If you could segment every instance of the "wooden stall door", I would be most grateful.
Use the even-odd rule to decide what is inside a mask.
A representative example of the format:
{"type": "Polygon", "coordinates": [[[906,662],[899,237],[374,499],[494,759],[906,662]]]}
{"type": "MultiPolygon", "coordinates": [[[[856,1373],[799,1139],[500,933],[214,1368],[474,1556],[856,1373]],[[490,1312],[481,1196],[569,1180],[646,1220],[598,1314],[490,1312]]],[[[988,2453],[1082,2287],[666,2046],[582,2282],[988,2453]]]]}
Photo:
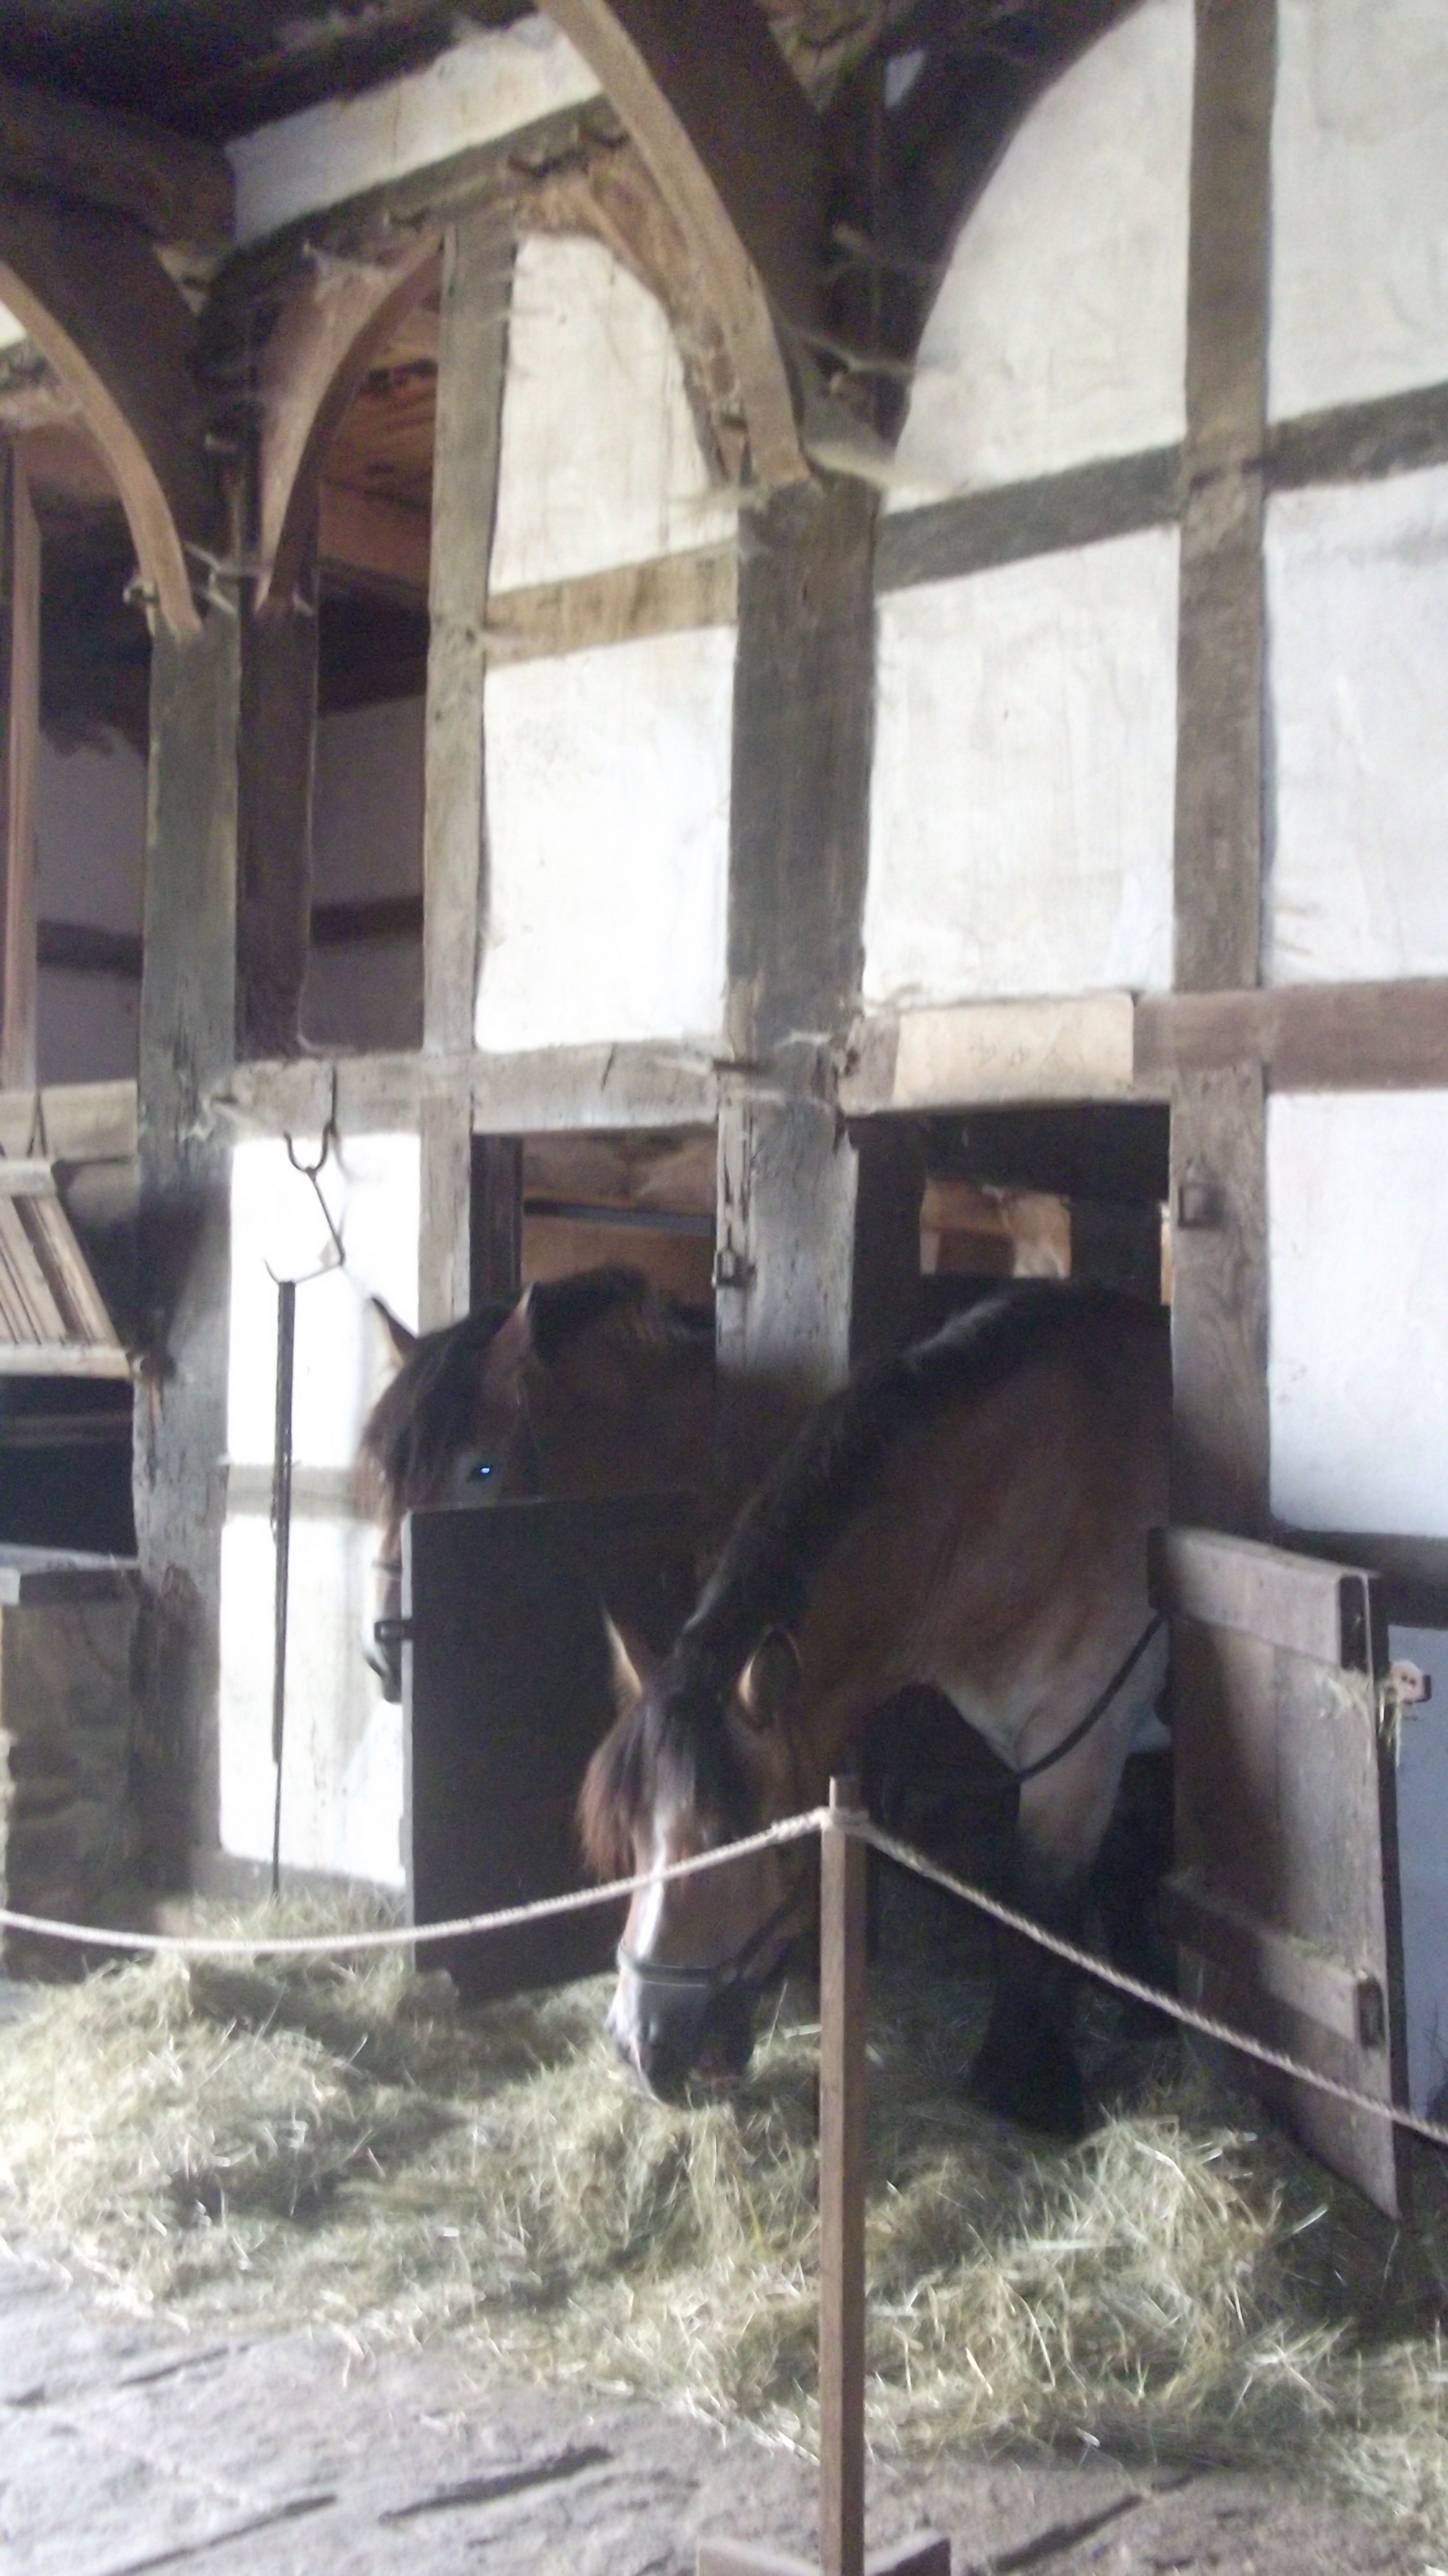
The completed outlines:
{"type": "MultiPolygon", "coordinates": [[[[1407,2101],[1393,1731],[1386,1723],[1387,1631],[1371,1575],[1206,1530],[1175,1528],[1154,1533],[1153,1597],[1171,1616],[1177,1819],[1176,1869],[1166,1891],[1188,1999],[1314,2068],[1382,2100],[1407,2101]]],[[[1285,2078],[1255,2072],[1252,2079],[1301,2142],[1392,2216],[1402,2211],[1407,2179],[1401,2140],[1391,2122],[1285,2078]]]]}
{"type": "MultiPolygon", "coordinates": [[[[693,1603],[695,1510],[691,1496],[673,1495],[546,1501],[413,1513],[404,1524],[404,1726],[408,1751],[404,1844],[412,1920],[419,1924],[531,1902],[585,1885],[573,1813],[586,1762],[613,1717],[612,1670],[603,1606],[630,1638],[662,1653],[693,1603]]],[[[594,1909],[501,1933],[428,1947],[425,1963],[449,1968],[466,2000],[478,2002],[599,1972],[610,1964],[622,1925],[617,1907],[594,1909]]]]}

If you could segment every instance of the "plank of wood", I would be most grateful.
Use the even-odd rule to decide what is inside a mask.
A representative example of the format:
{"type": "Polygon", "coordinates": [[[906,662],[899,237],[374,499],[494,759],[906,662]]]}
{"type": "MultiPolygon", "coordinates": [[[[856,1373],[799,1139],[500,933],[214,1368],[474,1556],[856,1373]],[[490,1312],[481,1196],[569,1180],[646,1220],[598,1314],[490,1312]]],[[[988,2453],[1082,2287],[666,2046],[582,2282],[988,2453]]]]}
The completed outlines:
{"type": "Polygon", "coordinates": [[[312,818],[318,687],[318,578],[314,531],[297,558],[294,589],[284,598],[274,587],[264,607],[248,601],[242,609],[242,703],[239,748],[236,1005],[236,1051],[239,1058],[275,1058],[300,1052],[302,992],[306,973],[311,908],[312,818]]]}
{"type": "Polygon", "coordinates": [[[37,976],[36,891],[36,790],[40,713],[40,538],[27,475],[19,450],[13,444],[3,456],[3,568],[0,572],[0,701],[3,710],[3,778],[0,782],[0,1087],[23,1088],[35,1080],[37,976]]]}
{"type": "MultiPolygon", "coordinates": [[[[823,1832],[820,1851],[820,2308],[819,2353],[821,2490],[820,2551],[823,2576],[864,2576],[865,2177],[867,1970],[866,1957],[867,1847],[837,1825],[823,1832]]],[[[859,1808],[858,1783],[840,1776],[830,1783],[831,1817],[859,1808]]]]}
{"type": "Polygon", "coordinates": [[[5,79],[0,79],[0,178],[123,214],[161,242],[220,248],[232,239],[235,183],[224,151],[161,124],[92,107],[79,99],[5,79]]]}
{"type": "MultiPolygon", "coordinates": [[[[513,255],[512,223],[490,207],[460,218],[446,236],[442,280],[434,469],[424,816],[424,1048],[431,1055],[463,1055],[472,1044],[487,893],[484,698],[489,571],[496,505],[513,255]]],[[[422,1107],[420,1314],[425,1329],[466,1313],[472,1291],[469,1214],[472,1115],[465,1085],[431,1092],[422,1107]]]]}
{"type": "Polygon", "coordinates": [[[1380,1980],[1350,1967],[1295,1936],[1265,1924],[1202,1887],[1194,1872],[1180,1872],[1163,1882],[1164,1921],[1170,1934],[1238,1980],[1256,1987],[1355,2046],[1383,2046],[1386,2039],[1386,2007],[1380,1980]]]}
{"type": "Polygon", "coordinates": [[[524,1208],[524,1147],[520,1137],[490,1134],[473,1136],[470,1181],[470,1306],[475,1307],[488,1299],[516,1298],[521,1291],[524,1208]]]}
{"type": "Polygon", "coordinates": [[[1308,485],[1379,479],[1397,473],[1448,461],[1448,384],[1438,383],[1273,424],[1267,439],[1266,464],[1269,490],[1292,490],[1308,485]]]}
{"type": "Polygon", "coordinates": [[[53,1288],[65,1308],[70,1332],[90,1345],[115,1350],[119,1341],[104,1300],[73,1230],[68,1212],[53,1187],[48,1193],[27,1194],[25,1218],[32,1242],[53,1288]]]}
{"type": "Polygon", "coordinates": [[[47,1086],[38,1091],[0,1091],[0,1154],[27,1156],[41,1147],[53,1160],[65,1163],[115,1162],[133,1159],[137,1150],[137,1095],[134,1081],[114,1081],[105,1083],[47,1086]]]}
{"type": "Polygon", "coordinates": [[[1164,1089],[1181,1074],[1255,1062],[1269,1069],[1273,1090],[1436,1088],[1448,1086],[1448,979],[1427,977],[1352,984],[1310,984],[1140,997],[1135,1012],[1134,1075],[1138,1088],[1164,1089]]]}
{"type": "Polygon", "coordinates": [[[1266,1530],[1269,1516],[1269,1426],[1267,1388],[1267,1232],[1264,1093],[1261,1067],[1249,1064],[1183,1076],[1174,1088],[1171,1133],[1171,1197],[1173,1409],[1172,1517],[1249,1534],[1266,1530]]]}
{"type": "Polygon", "coordinates": [[[554,657],[650,635],[734,624],[738,611],[738,550],[733,544],[694,550],[559,582],[493,594],[488,606],[488,659],[497,663],[554,657]]]}
{"type": "Polygon", "coordinates": [[[1156,1608],[1214,1627],[1251,1635],[1285,1651],[1345,1670],[1367,1671],[1371,1645],[1367,1578],[1360,1569],[1310,1559],[1271,1545],[1176,1525],[1152,1533],[1150,1560],[1151,1597],[1156,1608]]]}
{"type": "Polygon", "coordinates": [[[1102,993],[1073,998],[961,1004],[857,1020],[846,1049],[839,1085],[840,1106],[851,1116],[880,1111],[1038,1101],[1101,1100],[1130,1093],[1135,1081],[1134,1005],[1128,993],[1102,993]]]}
{"type": "Polygon", "coordinates": [[[0,1260],[6,1280],[7,1305],[23,1319],[23,1340],[63,1345],[70,1337],[68,1319],[56,1297],[25,1224],[21,1204],[11,1197],[0,1196],[0,1260]]]}
{"type": "Polygon", "coordinates": [[[1074,548],[1175,521],[1181,511],[1183,462],[1181,448],[1174,446],[1082,466],[1013,484],[999,490],[964,493],[922,507],[890,513],[881,522],[877,545],[876,586],[881,595],[923,583],[958,578],[992,567],[1074,548]]]}

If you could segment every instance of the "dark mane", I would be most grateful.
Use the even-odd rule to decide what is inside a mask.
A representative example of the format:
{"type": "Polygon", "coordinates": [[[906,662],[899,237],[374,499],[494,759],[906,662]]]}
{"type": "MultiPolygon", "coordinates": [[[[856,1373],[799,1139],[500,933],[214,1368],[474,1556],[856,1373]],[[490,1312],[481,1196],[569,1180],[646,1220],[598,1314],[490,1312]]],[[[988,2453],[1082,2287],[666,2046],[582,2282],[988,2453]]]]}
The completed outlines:
{"type": "Polygon", "coordinates": [[[588,1857],[603,1871],[626,1866],[630,1828],[661,1793],[723,1839],[751,1828],[750,1796],[724,1718],[732,1683],[767,1629],[797,1620],[813,1574],[843,1531],[870,1499],[889,1451],[903,1434],[957,1401],[1008,1381],[1072,1322],[1115,1302],[1099,1292],[1043,1283],[1003,1292],[954,1319],[934,1337],[857,1378],[814,1413],[746,1507],[671,1654],[629,1718],[610,1733],[591,1766],[580,1811],[588,1857]]]}

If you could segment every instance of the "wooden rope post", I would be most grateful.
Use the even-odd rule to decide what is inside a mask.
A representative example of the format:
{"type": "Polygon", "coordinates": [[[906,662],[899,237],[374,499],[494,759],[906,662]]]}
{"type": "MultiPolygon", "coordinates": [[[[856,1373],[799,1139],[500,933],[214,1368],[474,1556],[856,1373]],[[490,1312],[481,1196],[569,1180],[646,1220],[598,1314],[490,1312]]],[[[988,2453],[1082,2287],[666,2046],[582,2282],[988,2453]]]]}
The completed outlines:
{"type": "Polygon", "coordinates": [[[845,1822],[862,1815],[859,1784],[844,1774],[831,1780],[829,1821],[821,1835],[820,2287],[819,2367],[821,2420],[820,2555],[818,2572],[792,2557],[748,2544],[717,2540],[700,2543],[697,2576],[950,2576],[951,2544],[941,2534],[921,2533],[867,2559],[864,2548],[864,2374],[865,2296],[864,2235],[867,1999],[866,1932],[867,1847],[845,1822]]]}

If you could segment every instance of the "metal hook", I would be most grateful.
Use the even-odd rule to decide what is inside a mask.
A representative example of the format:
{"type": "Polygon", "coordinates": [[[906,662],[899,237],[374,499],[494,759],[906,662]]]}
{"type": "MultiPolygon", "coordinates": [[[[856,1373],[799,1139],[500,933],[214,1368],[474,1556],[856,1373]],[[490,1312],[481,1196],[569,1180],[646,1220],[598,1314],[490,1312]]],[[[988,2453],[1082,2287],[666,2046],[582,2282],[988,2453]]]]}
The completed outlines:
{"type": "Polygon", "coordinates": [[[308,1181],[318,1202],[334,1251],[334,1257],[325,1258],[313,1269],[286,1283],[272,1268],[269,1262],[264,1262],[268,1275],[277,1286],[306,1284],[346,1266],[345,1244],[320,1187],[320,1176],[330,1156],[336,1152],[340,1142],[337,1121],[337,1070],[334,1063],[331,1072],[331,1103],[321,1134],[319,1155],[310,1165],[299,1158],[292,1136],[288,1132],[283,1138],[288,1160],[293,1170],[308,1181]]]}

